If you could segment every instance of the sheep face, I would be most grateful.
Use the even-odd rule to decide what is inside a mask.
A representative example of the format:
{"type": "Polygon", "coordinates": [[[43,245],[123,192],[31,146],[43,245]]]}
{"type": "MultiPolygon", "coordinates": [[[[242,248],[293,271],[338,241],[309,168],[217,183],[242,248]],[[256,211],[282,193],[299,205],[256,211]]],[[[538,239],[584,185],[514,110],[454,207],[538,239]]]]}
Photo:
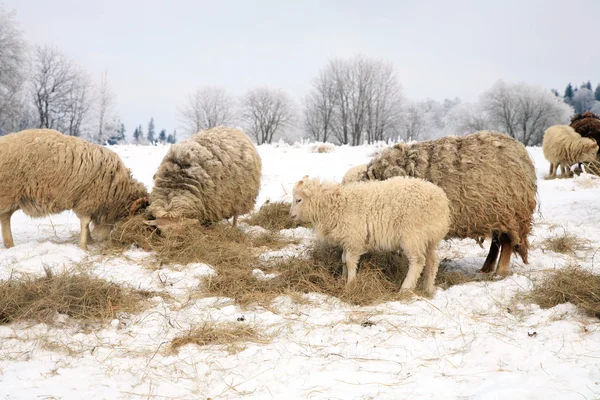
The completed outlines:
{"type": "Polygon", "coordinates": [[[584,151],[582,153],[580,162],[591,162],[596,160],[596,158],[599,148],[598,144],[593,140],[591,139],[587,139],[589,140],[585,140],[585,143],[583,147],[584,151]]]}
{"type": "Polygon", "coordinates": [[[290,210],[290,215],[292,219],[301,221],[302,222],[308,222],[309,218],[307,214],[307,210],[306,203],[310,201],[311,191],[305,186],[308,181],[308,176],[304,176],[302,180],[298,181],[294,186],[293,191],[293,197],[292,204],[290,210]]]}

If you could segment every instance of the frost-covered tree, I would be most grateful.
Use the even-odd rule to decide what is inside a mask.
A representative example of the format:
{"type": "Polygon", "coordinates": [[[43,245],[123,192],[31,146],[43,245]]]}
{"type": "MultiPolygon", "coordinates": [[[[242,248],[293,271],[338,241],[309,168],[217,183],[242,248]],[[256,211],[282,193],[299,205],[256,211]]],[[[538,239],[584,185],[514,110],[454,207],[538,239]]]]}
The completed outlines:
{"type": "Polygon", "coordinates": [[[255,88],[248,91],[241,100],[241,117],[246,131],[256,139],[257,144],[272,143],[274,137],[284,129],[293,126],[296,120],[296,108],[292,99],[283,91],[279,89],[263,88],[255,88]]]}
{"type": "Polygon", "coordinates": [[[595,100],[600,102],[600,85],[599,83],[595,90],[594,95],[595,93],[595,100]]]}
{"type": "Polygon", "coordinates": [[[96,141],[99,143],[103,143],[106,137],[112,135],[120,128],[118,124],[118,119],[115,112],[115,106],[116,102],[114,92],[113,92],[107,77],[107,71],[104,71],[101,76],[99,83],[96,90],[96,116],[97,120],[96,133],[96,141]]]}
{"type": "Polygon", "coordinates": [[[592,87],[591,81],[588,80],[588,81],[582,84],[580,88],[583,89],[587,89],[591,91],[593,90],[592,87]]]}
{"type": "Polygon", "coordinates": [[[541,143],[545,129],[552,125],[565,123],[569,123],[569,118],[573,111],[571,107],[552,94],[552,92],[540,86],[525,84],[510,84],[500,81],[483,94],[480,101],[480,107],[493,127],[500,129],[526,145],[535,145],[541,143]]]}
{"type": "Polygon", "coordinates": [[[176,129],[175,131],[174,129],[173,133],[168,135],[167,138],[167,143],[173,144],[176,143],[177,139],[176,129]]]}
{"type": "Polygon", "coordinates": [[[162,129],[159,134],[158,139],[159,142],[164,144],[165,143],[167,142],[167,137],[166,130],[164,129],[162,129]]]}
{"type": "Polygon", "coordinates": [[[594,92],[586,86],[576,91],[572,98],[570,102],[574,109],[576,114],[579,114],[591,110],[594,105],[595,101],[594,92]]]}
{"type": "MultiPolygon", "coordinates": [[[[124,124],[120,121],[119,121],[115,124],[117,128],[106,140],[106,144],[107,143],[110,145],[114,145],[124,143],[126,138],[125,134],[126,130],[124,124]]],[[[134,131],[134,140],[135,138],[136,133],[134,131]]]]}
{"type": "Polygon", "coordinates": [[[151,119],[148,125],[147,139],[150,144],[153,144],[155,141],[155,126],[153,117],[151,117],[151,119]]]}
{"type": "Polygon", "coordinates": [[[144,136],[143,130],[141,125],[135,129],[133,134],[134,142],[139,144],[143,142],[144,136]]]}
{"type": "Polygon", "coordinates": [[[195,90],[187,97],[184,103],[180,106],[178,111],[181,124],[183,125],[186,134],[191,135],[196,133],[202,130],[212,128],[221,125],[233,124],[235,117],[235,100],[226,90],[217,87],[207,86],[195,90]]]}
{"type": "Polygon", "coordinates": [[[15,131],[31,123],[31,110],[23,92],[28,68],[27,45],[15,19],[15,13],[6,11],[0,6],[0,135],[15,131]]]}

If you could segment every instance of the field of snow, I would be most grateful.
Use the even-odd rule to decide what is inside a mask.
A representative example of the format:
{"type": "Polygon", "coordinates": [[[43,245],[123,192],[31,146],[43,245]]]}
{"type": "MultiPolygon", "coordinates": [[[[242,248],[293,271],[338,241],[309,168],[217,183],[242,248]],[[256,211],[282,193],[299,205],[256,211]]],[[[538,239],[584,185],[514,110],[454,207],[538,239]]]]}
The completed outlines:
{"type": "MultiPolygon", "coordinates": [[[[131,249],[121,257],[94,262],[94,247],[89,254],[77,248],[79,220],[70,212],[35,221],[18,212],[13,217],[14,248],[6,249],[0,245],[0,280],[23,273],[42,275],[44,265],[58,271],[84,265],[88,272],[117,283],[170,294],[172,299],[152,298],[150,307],[140,314],[119,316],[117,320],[92,328],[69,322],[52,327],[44,324],[16,323],[0,326],[0,398],[5,399],[241,399],[600,399],[600,321],[584,316],[570,303],[547,309],[515,300],[515,295],[529,290],[547,271],[575,262],[600,274],[595,252],[600,246],[600,180],[587,174],[568,180],[542,180],[549,167],[539,148],[529,148],[538,172],[540,209],[531,241],[530,266],[512,260],[510,277],[490,282],[467,283],[438,291],[433,299],[417,298],[408,302],[391,302],[369,307],[352,306],[321,295],[307,295],[309,304],[299,304],[282,296],[269,308],[242,309],[225,298],[190,299],[190,294],[199,290],[200,277],[214,272],[205,264],[167,266],[155,271],[142,266],[149,253],[131,249]],[[207,321],[248,324],[271,337],[266,344],[247,343],[242,351],[233,354],[218,346],[183,346],[177,355],[167,351],[168,343],[176,336],[207,321]],[[575,258],[546,251],[540,245],[542,239],[566,231],[591,241],[591,249],[575,258]]],[[[348,168],[367,161],[378,146],[336,147],[332,153],[310,153],[307,146],[270,145],[258,147],[263,160],[263,183],[257,206],[268,200],[289,200],[292,184],[306,174],[340,180],[348,168]]],[[[114,146],[136,177],[151,188],[153,175],[168,147],[161,146],[114,146]]],[[[437,254],[452,260],[449,267],[470,272],[480,269],[487,252],[471,240],[443,242],[437,254]]],[[[310,235],[310,231],[298,229],[299,234],[310,235]]]]}

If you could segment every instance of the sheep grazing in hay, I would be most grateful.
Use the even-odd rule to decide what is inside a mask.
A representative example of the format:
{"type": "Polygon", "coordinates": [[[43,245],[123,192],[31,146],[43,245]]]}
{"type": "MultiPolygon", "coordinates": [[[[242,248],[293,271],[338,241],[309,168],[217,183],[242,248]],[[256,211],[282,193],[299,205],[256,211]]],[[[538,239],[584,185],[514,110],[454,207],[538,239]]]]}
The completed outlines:
{"type": "Polygon", "coordinates": [[[537,184],[534,165],[525,148],[521,143],[505,134],[487,131],[481,131],[464,137],[449,136],[434,140],[409,144],[401,143],[387,149],[372,159],[367,168],[367,177],[372,180],[383,180],[396,176],[407,176],[421,178],[440,186],[445,192],[450,202],[452,220],[447,238],[473,238],[480,243],[487,238],[493,239],[490,250],[482,268],[481,272],[493,272],[500,249],[501,253],[497,266],[497,274],[508,275],[511,252],[517,253],[526,265],[529,246],[528,238],[532,225],[532,217],[536,207],[537,184]]]}
{"type": "Polygon", "coordinates": [[[423,286],[426,293],[431,296],[435,290],[435,278],[438,268],[436,249],[439,243],[447,234],[450,222],[450,211],[447,197],[443,190],[431,183],[420,179],[397,177],[381,182],[357,182],[345,185],[320,181],[317,177],[309,180],[307,175],[302,180],[296,183],[293,190],[293,200],[290,212],[292,218],[313,224],[320,238],[331,244],[343,246],[342,260],[344,264],[343,273],[349,284],[355,279],[357,264],[361,255],[371,251],[393,251],[402,250],[409,260],[409,271],[401,287],[407,290],[414,289],[421,273],[425,267],[423,286]]]}
{"type": "Polygon", "coordinates": [[[154,187],[150,195],[150,205],[147,210],[156,219],[147,223],[163,229],[170,226],[198,222],[205,224],[233,217],[233,224],[236,225],[238,216],[245,214],[253,209],[259,192],[262,166],[261,159],[254,145],[246,134],[238,129],[226,127],[217,127],[200,132],[181,142],[171,146],[154,177],[154,187]]]}
{"type": "Polygon", "coordinates": [[[561,172],[561,178],[572,177],[571,166],[576,163],[591,162],[595,161],[598,150],[598,144],[592,139],[583,137],[574,130],[571,126],[565,125],[553,125],[545,131],[542,148],[545,157],[550,163],[550,170],[547,179],[552,179],[557,177],[557,171],[560,166],[561,172]]]}
{"type": "MultiPolygon", "coordinates": [[[[571,120],[570,126],[583,137],[594,139],[600,147],[600,116],[590,111],[585,112],[574,116],[571,120]]],[[[586,163],[586,170],[596,175],[600,174],[599,162],[596,161],[592,163],[586,163]]],[[[578,163],[578,170],[581,171],[582,163],[578,163]]]]}
{"type": "Polygon", "coordinates": [[[362,181],[366,180],[367,164],[363,164],[352,167],[348,170],[344,176],[342,180],[342,184],[346,184],[356,182],[362,181]]]}
{"type": "Polygon", "coordinates": [[[82,139],[64,135],[57,131],[48,129],[30,129],[0,137],[0,181],[2,185],[0,192],[0,220],[4,245],[11,248],[14,244],[10,224],[12,214],[20,209],[30,217],[42,217],[72,209],[80,220],[81,226],[79,245],[82,249],[87,249],[87,244],[91,239],[89,225],[92,221],[94,234],[99,239],[105,239],[116,221],[127,216],[131,208],[147,200],[148,195],[146,187],[141,183],[135,180],[118,155],[105,147],[90,143],[82,139]]]}

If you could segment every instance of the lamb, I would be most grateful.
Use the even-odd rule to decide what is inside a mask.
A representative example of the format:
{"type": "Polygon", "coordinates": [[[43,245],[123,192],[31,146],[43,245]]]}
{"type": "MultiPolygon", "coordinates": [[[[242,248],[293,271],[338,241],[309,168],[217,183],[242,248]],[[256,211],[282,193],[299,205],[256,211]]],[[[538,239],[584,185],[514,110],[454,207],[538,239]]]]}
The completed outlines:
{"type": "Polygon", "coordinates": [[[401,289],[413,290],[425,266],[424,289],[429,296],[434,293],[438,262],[435,250],[448,231],[450,222],[449,202],[443,190],[431,183],[420,179],[400,177],[390,179],[383,182],[357,182],[344,185],[321,181],[317,178],[309,179],[305,176],[293,187],[293,202],[290,209],[291,218],[306,222],[311,222],[315,228],[319,237],[332,244],[343,246],[342,260],[344,264],[343,274],[349,285],[356,277],[357,264],[361,255],[371,251],[393,251],[402,250],[409,260],[409,270],[401,289]]]}
{"type": "Polygon", "coordinates": [[[20,209],[27,215],[34,218],[47,216],[72,209],[80,220],[81,229],[79,245],[84,251],[91,240],[89,225],[92,221],[94,234],[99,239],[105,239],[114,223],[127,215],[131,206],[148,196],[146,186],[135,180],[118,155],[105,147],[90,143],[82,139],[64,135],[53,129],[30,129],[0,137],[0,181],[2,185],[0,192],[0,220],[4,245],[8,248],[14,246],[10,223],[12,214],[20,209]]]}
{"type": "Polygon", "coordinates": [[[524,146],[516,140],[502,133],[486,131],[482,131],[462,137],[449,136],[433,140],[408,144],[402,143],[386,149],[371,160],[367,168],[367,178],[373,180],[383,180],[396,176],[410,176],[424,179],[437,185],[444,190],[450,202],[452,220],[447,238],[473,238],[481,244],[487,237],[492,239],[490,250],[481,270],[483,272],[493,272],[501,248],[501,253],[496,272],[500,275],[507,275],[512,251],[517,253],[526,265],[529,246],[528,238],[532,225],[532,218],[536,205],[537,183],[534,165],[524,146]]]}
{"type": "Polygon", "coordinates": [[[195,221],[205,224],[233,217],[233,225],[236,226],[238,216],[249,212],[254,208],[260,187],[262,163],[256,148],[247,135],[238,129],[220,126],[200,132],[181,142],[171,146],[154,177],[154,187],[150,195],[150,205],[147,209],[156,220],[148,222],[157,226],[167,226],[171,223],[179,223],[195,221]]]}
{"type": "Polygon", "coordinates": [[[553,125],[545,131],[542,148],[545,158],[550,162],[549,179],[557,178],[557,169],[560,167],[562,171],[561,178],[572,176],[571,165],[582,162],[591,162],[595,160],[599,147],[595,140],[583,137],[574,130],[571,126],[565,125],[553,125]]]}
{"type": "Polygon", "coordinates": [[[367,164],[363,164],[352,167],[348,170],[344,176],[342,180],[342,184],[346,184],[366,180],[367,164]]]}

